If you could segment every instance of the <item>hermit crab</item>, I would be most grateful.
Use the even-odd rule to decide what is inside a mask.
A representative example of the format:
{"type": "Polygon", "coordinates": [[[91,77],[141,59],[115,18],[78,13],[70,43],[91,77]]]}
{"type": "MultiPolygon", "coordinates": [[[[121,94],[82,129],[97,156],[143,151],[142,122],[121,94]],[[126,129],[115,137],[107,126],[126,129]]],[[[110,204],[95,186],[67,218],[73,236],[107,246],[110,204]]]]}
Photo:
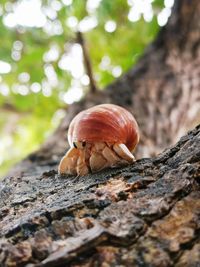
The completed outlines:
{"type": "Polygon", "coordinates": [[[98,105],[83,111],[76,115],[69,126],[68,135],[68,140],[71,147],[61,160],[58,168],[59,174],[85,175],[91,172],[97,172],[108,167],[114,167],[126,165],[132,163],[135,159],[132,152],[139,140],[139,131],[137,123],[132,114],[122,107],[112,104],[101,104],[103,105],[98,105]]]}

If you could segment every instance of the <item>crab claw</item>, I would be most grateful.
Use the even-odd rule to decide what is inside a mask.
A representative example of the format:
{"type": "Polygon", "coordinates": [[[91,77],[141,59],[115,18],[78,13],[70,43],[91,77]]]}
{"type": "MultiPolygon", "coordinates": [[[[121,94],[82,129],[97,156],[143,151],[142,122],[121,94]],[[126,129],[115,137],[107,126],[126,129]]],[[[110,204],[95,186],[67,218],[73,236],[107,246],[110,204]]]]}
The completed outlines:
{"type": "Polygon", "coordinates": [[[74,175],[78,174],[79,175],[86,175],[89,171],[89,170],[85,161],[85,151],[72,147],[74,148],[70,148],[69,150],[61,160],[60,165],[59,163],[58,171],[60,174],[64,174],[66,173],[74,175]]]}
{"type": "Polygon", "coordinates": [[[61,174],[68,173],[74,175],[76,174],[76,169],[77,163],[79,156],[79,150],[75,148],[70,148],[68,151],[61,160],[61,161],[58,168],[58,172],[61,174]]]}

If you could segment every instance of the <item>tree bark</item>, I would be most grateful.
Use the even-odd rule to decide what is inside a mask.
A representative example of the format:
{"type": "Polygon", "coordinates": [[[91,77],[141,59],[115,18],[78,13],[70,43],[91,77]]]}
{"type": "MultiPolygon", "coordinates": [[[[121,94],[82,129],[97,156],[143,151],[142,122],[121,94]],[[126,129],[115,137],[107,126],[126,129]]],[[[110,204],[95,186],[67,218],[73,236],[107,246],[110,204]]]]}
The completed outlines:
{"type": "Polygon", "coordinates": [[[85,99],[69,108],[65,118],[54,134],[49,138],[41,148],[16,166],[0,184],[0,266],[24,266],[28,267],[47,266],[103,266],[198,266],[200,259],[200,158],[200,125],[175,144],[176,140],[200,121],[200,22],[200,2],[196,0],[177,0],[168,24],[161,30],[156,39],[148,48],[136,66],[103,91],[88,95],[85,99]],[[82,177],[58,177],[57,166],[67,147],[66,133],[69,123],[76,113],[92,105],[109,102],[124,106],[134,114],[141,128],[141,142],[136,152],[137,158],[157,155],[153,158],[144,158],[125,168],[108,170],[82,177]],[[174,144],[171,148],[158,155],[165,147],[174,144]]]}
{"type": "Polygon", "coordinates": [[[179,141],[175,146],[152,159],[148,158],[140,160],[126,168],[108,170],[82,177],[59,177],[54,168],[44,172],[43,167],[39,166],[37,172],[26,172],[20,177],[11,177],[6,179],[1,183],[0,224],[1,233],[0,248],[0,258],[1,266],[25,266],[29,267],[72,266],[91,266],[170,266],[185,267],[198,266],[200,258],[200,145],[200,125],[179,141]]]}

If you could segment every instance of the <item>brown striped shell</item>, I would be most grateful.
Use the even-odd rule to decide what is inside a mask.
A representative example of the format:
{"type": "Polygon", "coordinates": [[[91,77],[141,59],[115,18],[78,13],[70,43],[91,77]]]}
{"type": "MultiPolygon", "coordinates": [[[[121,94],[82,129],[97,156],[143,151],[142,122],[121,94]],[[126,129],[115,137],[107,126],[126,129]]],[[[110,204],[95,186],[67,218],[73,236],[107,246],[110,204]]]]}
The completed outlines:
{"type": "Polygon", "coordinates": [[[138,125],[135,119],[131,113],[125,109],[119,106],[112,104],[101,104],[103,105],[98,105],[83,111],[76,115],[72,121],[69,127],[68,135],[68,139],[70,146],[73,146],[73,142],[86,142],[90,143],[99,142],[107,142],[112,144],[119,143],[125,144],[131,152],[139,141],[139,132],[138,125]]]}

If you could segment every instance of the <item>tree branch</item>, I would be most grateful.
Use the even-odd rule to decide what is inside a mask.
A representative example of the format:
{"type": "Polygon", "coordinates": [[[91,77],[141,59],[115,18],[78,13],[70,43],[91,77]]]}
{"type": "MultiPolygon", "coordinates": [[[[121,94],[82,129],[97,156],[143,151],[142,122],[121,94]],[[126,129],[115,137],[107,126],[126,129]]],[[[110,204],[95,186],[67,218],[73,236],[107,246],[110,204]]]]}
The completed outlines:
{"type": "Polygon", "coordinates": [[[97,90],[97,89],[93,73],[92,68],[92,67],[89,55],[88,54],[84,39],[82,34],[79,30],[77,33],[77,40],[78,42],[81,46],[83,51],[84,63],[86,71],[87,74],[90,80],[90,91],[91,93],[95,93],[97,90]]]}

